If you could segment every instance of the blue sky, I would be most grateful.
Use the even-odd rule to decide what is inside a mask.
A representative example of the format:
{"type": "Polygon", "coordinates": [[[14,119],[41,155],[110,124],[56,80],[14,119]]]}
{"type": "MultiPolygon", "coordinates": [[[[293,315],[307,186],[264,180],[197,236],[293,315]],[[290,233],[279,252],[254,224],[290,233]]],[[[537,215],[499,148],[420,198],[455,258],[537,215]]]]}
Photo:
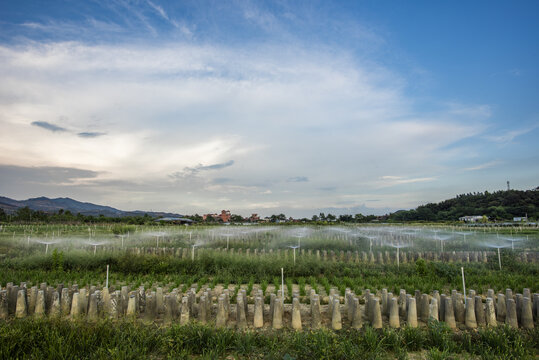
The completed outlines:
{"type": "Polygon", "coordinates": [[[140,1],[114,0],[108,1],[6,1],[0,2],[0,153],[1,195],[20,199],[37,196],[66,196],[125,209],[167,210],[185,213],[205,213],[226,209],[246,215],[255,212],[265,215],[280,212],[295,216],[309,216],[320,211],[339,213],[380,213],[445,199],[461,193],[503,189],[508,179],[514,188],[529,189],[539,185],[539,3],[535,1],[411,1],[140,1]]]}

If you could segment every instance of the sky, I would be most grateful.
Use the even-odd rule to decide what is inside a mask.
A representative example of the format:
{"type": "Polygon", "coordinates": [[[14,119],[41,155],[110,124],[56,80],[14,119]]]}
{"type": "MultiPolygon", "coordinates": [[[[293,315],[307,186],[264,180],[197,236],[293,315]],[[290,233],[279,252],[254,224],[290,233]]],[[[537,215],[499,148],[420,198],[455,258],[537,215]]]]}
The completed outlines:
{"type": "Polygon", "coordinates": [[[59,1],[4,0],[0,6],[0,195],[20,200],[38,196],[67,197],[128,210],[169,211],[184,214],[220,212],[222,208],[241,215],[284,213],[298,218],[321,212],[379,214],[446,199],[462,193],[503,190],[509,180],[512,188],[526,190],[539,185],[539,1],[255,1],[71,0],[59,1]]]}

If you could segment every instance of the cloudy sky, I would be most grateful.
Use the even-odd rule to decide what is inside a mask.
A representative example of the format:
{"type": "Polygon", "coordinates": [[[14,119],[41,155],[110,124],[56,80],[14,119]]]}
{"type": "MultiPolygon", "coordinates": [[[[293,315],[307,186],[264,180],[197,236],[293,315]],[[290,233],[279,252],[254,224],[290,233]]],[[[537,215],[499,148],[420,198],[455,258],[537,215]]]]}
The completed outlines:
{"type": "Polygon", "coordinates": [[[309,216],[322,210],[338,213],[381,213],[445,199],[461,193],[504,189],[508,179],[514,189],[530,189],[539,185],[539,2],[535,1],[266,1],[175,1],[151,0],[25,1],[7,0],[0,3],[0,195],[21,199],[39,196],[68,197],[129,210],[163,210],[184,213],[204,213],[229,209],[234,213],[268,215],[281,212],[294,216],[309,216]]]}

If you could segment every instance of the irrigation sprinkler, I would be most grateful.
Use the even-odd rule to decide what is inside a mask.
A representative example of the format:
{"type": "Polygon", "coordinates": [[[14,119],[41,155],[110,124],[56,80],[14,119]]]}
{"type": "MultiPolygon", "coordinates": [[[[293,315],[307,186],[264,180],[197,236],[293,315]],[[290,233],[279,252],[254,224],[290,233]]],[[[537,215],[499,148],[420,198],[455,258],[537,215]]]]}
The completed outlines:
{"type": "Polygon", "coordinates": [[[106,268],[106,286],[104,287],[108,288],[109,278],[109,265],[107,265],[106,268]]]}
{"type": "Polygon", "coordinates": [[[408,244],[401,244],[399,243],[395,244],[391,243],[386,244],[392,247],[397,249],[397,265],[399,269],[400,267],[400,248],[405,248],[409,246],[408,244]]]}
{"type": "Polygon", "coordinates": [[[96,255],[97,247],[98,246],[104,245],[107,242],[88,242],[88,245],[94,246],[94,256],[96,255]]]}
{"type": "Polygon", "coordinates": [[[57,241],[41,241],[43,240],[39,241],[39,240],[36,242],[43,244],[47,245],[46,246],[45,250],[45,254],[49,253],[48,252],[49,245],[54,244],[59,242],[57,241]]]}
{"type": "Polygon", "coordinates": [[[525,239],[521,238],[507,237],[502,237],[501,239],[512,242],[511,243],[511,249],[514,250],[514,243],[519,241],[523,241],[525,239]]]}
{"type": "Polygon", "coordinates": [[[288,246],[288,247],[293,249],[293,263],[295,267],[296,261],[296,249],[300,247],[298,246],[288,246]]]}
{"type": "Polygon", "coordinates": [[[499,267],[500,271],[502,269],[501,258],[500,254],[500,250],[501,248],[505,248],[509,246],[510,245],[505,245],[489,244],[485,244],[485,246],[492,248],[497,248],[498,257],[499,267]]]}
{"type": "Polygon", "coordinates": [[[222,234],[220,235],[226,237],[227,243],[227,251],[229,248],[229,238],[233,235],[229,233],[225,233],[227,234],[222,234]]]}

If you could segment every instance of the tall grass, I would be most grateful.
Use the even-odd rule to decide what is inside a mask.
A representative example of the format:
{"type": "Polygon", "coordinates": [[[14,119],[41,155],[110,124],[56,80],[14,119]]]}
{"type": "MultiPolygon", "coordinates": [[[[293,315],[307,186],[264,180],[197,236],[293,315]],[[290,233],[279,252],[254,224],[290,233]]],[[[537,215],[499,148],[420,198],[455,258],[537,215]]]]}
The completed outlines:
{"type": "Polygon", "coordinates": [[[467,332],[455,333],[446,330],[443,324],[432,323],[426,328],[404,328],[399,330],[389,329],[377,330],[367,327],[361,330],[345,330],[337,332],[326,330],[297,332],[289,330],[275,332],[270,330],[240,332],[230,329],[220,329],[198,324],[190,324],[185,326],[175,325],[165,328],[154,325],[143,325],[132,322],[118,322],[102,321],[95,323],[25,319],[0,323],[0,358],[59,359],[97,359],[198,358],[216,359],[222,358],[311,359],[347,359],[406,358],[408,353],[426,352],[430,358],[478,357],[484,359],[532,359],[539,354],[538,342],[539,330],[525,332],[505,327],[481,330],[476,333],[467,332]]]}

